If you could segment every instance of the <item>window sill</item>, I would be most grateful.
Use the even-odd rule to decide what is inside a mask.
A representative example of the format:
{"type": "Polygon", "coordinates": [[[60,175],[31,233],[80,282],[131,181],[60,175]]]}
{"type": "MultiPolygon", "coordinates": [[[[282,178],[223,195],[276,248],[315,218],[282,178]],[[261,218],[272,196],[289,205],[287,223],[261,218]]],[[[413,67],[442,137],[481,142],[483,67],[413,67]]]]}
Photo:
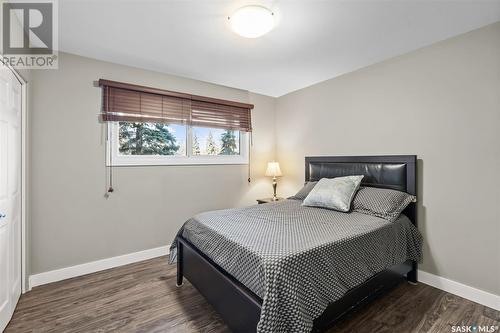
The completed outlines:
{"type": "Polygon", "coordinates": [[[165,158],[154,156],[156,157],[133,156],[119,157],[115,157],[111,163],[106,163],[106,165],[115,167],[122,166],[171,166],[184,165],[188,166],[197,165],[244,165],[248,164],[248,159],[243,156],[229,156],[227,157],[218,155],[220,156],[187,157],[165,157],[165,158]]]}

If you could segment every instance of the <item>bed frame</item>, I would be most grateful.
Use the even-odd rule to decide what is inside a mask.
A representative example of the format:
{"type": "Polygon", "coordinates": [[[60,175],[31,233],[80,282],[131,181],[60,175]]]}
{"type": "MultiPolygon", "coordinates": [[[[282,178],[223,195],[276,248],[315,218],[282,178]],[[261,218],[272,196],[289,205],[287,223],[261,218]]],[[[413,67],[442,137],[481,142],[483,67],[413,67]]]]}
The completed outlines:
{"type": "MultiPolygon", "coordinates": [[[[233,332],[255,332],[260,316],[262,302],[260,298],[225,271],[184,238],[178,237],[177,269],[177,286],[182,285],[183,277],[187,278],[212,305],[233,332]]],[[[399,190],[416,196],[416,155],[394,155],[392,156],[331,156],[305,157],[305,181],[311,181],[349,175],[365,175],[361,185],[399,190]]],[[[376,274],[360,285],[347,292],[343,297],[329,305],[322,315],[315,319],[314,323],[313,332],[324,332],[336,322],[351,312],[393,288],[405,279],[415,284],[417,280],[417,262],[407,261],[376,274]]],[[[403,213],[417,226],[416,203],[411,203],[403,213]]]]}

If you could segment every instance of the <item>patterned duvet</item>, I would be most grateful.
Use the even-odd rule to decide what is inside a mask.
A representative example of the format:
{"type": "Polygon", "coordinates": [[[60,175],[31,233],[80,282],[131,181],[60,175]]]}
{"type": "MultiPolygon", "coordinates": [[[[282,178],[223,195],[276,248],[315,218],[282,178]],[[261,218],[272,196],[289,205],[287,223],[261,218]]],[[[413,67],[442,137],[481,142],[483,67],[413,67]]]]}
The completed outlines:
{"type": "MultiPolygon", "coordinates": [[[[339,299],[350,289],[360,284],[375,274],[393,265],[402,263],[409,259],[419,261],[421,256],[422,237],[406,216],[402,216],[394,222],[359,213],[343,213],[331,210],[301,206],[302,200],[286,200],[278,202],[241,208],[213,211],[200,214],[187,221],[178,233],[188,240],[230,274],[263,299],[261,316],[257,329],[258,333],[299,332],[309,332],[312,328],[314,319],[324,311],[328,304],[339,299]]],[[[171,262],[176,260],[176,241],[171,248],[171,262]]]]}

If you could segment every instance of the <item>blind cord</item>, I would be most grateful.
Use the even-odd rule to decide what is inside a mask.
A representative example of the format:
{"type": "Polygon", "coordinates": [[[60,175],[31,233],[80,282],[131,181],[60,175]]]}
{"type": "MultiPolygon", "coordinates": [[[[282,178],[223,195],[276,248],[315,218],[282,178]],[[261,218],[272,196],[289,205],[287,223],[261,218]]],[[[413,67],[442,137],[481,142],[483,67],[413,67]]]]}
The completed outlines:
{"type": "Polygon", "coordinates": [[[112,154],[112,150],[111,152],[112,146],[112,139],[111,132],[109,129],[110,124],[108,122],[107,127],[107,138],[109,142],[106,149],[108,149],[109,157],[109,161],[110,165],[108,166],[109,176],[109,186],[107,192],[107,194],[114,192],[113,185],[113,171],[112,154]]]}
{"type": "MultiPolygon", "coordinates": [[[[112,134],[110,130],[110,124],[108,121],[107,126],[107,139],[109,143],[106,148],[108,150],[109,156],[109,162],[110,164],[108,168],[109,174],[109,186],[107,192],[108,197],[110,193],[114,192],[113,185],[113,173],[112,152],[112,134]]],[[[106,111],[110,110],[109,105],[110,101],[109,100],[109,87],[105,87],[107,94],[108,98],[106,98],[106,111]]]]}
{"type": "Polygon", "coordinates": [[[249,158],[248,163],[248,183],[252,182],[251,181],[251,153],[253,145],[253,136],[251,130],[250,133],[250,145],[248,154],[249,158]]]}

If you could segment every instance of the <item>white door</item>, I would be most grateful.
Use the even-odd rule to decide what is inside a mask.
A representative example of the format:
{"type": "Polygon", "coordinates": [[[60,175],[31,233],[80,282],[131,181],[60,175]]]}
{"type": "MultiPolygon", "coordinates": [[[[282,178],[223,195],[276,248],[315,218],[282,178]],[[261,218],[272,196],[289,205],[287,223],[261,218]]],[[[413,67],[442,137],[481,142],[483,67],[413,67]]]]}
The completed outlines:
{"type": "Polygon", "coordinates": [[[12,72],[0,63],[0,332],[4,330],[11,317],[21,293],[21,148],[21,113],[22,89],[21,85],[12,72]]]}

